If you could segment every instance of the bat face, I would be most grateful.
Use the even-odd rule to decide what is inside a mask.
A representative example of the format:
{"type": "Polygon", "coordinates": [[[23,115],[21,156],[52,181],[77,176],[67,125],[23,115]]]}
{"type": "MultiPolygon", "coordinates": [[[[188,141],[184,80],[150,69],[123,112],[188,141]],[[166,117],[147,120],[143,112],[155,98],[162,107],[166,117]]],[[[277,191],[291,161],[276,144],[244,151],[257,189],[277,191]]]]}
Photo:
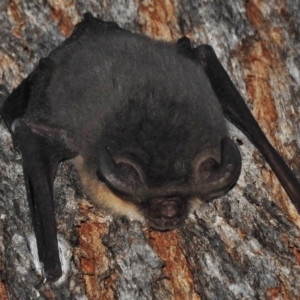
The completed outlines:
{"type": "MultiPolygon", "coordinates": [[[[200,93],[195,95],[188,95],[184,92],[185,99],[180,99],[182,92],[177,90],[175,94],[170,96],[158,92],[154,95],[148,95],[148,89],[156,89],[147,82],[143,87],[147,91],[132,100],[127,101],[121,107],[115,108],[104,117],[104,124],[100,142],[96,152],[84,157],[91,168],[90,174],[94,174],[101,182],[105,182],[110,189],[125,201],[135,205],[137,209],[144,218],[152,227],[163,230],[173,228],[182,223],[188,214],[192,199],[198,198],[205,202],[226,193],[237,181],[241,168],[240,156],[236,147],[228,138],[223,116],[219,110],[219,116],[214,114],[213,118],[218,118],[215,124],[209,114],[203,114],[195,110],[194,102],[203,99],[200,93]],[[97,158],[93,161],[89,160],[93,157],[97,158]]],[[[214,109],[213,96],[210,104],[207,108],[202,104],[203,110],[218,109],[217,102],[214,109]]],[[[161,85],[170,85],[161,81],[161,85]]]]}
{"type": "MultiPolygon", "coordinates": [[[[201,201],[206,202],[214,198],[225,194],[236,182],[240,173],[240,155],[234,143],[229,138],[224,137],[221,142],[219,147],[207,149],[194,157],[182,157],[176,156],[174,161],[170,161],[166,160],[161,169],[166,168],[165,172],[148,172],[153,168],[151,163],[141,162],[141,158],[138,163],[139,156],[132,158],[124,153],[122,156],[113,157],[107,147],[101,150],[97,171],[97,175],[100,180],[106,183],[109,188],[123,199],[132,203],[136,206],[138,210],[151,226],[157,229],[164,230],[173,228],[181,224],[187,216],[188,212],[191,207],[192,201],[201,201]]],[[[155,164],[161,156],[152,158],[155,164]]]]}
{"type": "Polygon", "coordinates": [[[241,171],[241,157],[236,145],[228,136],[224,115],[243,131],[265,156],[295,204],[300,207],[300,188],[296,179],[277,152],[269,143],[210,47],[206,45],[193,49],[187,38],[182,38],[175,44],[160,42],[119,28],[115,23],[103,22],[86,13],[84,20],[78,24],[71,37],[40,62],[38,67],[7,98],[1,108],[1,114],[11,133],[15,147],[22,155],[25,182],[32,221],[36,236],[40,260],[44,263],[46,277],[50,280],[57,280],[62,274],[59,260],[53,202],[53,183],[57,166],[61,160],[73,158],[82,180],[82,185],[91,200],[115,214],[146,221],[150,226],[160,230],[166,230],[179,226],[186,218],[194,201],[207,202],[226,193],[235,185],[241,171]]]}

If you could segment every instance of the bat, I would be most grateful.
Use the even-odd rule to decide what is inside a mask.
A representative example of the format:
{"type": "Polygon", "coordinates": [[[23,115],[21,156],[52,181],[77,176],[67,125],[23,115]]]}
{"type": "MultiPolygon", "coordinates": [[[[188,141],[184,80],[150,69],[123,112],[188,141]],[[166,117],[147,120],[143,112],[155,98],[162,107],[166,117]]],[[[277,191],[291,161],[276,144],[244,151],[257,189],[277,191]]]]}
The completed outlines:
{"type": "Polygon", "coordinates": [[[115,215],[123,215],[146,222],[156,230],[167,230],[180,226],[187,217],[194,204],[200,201],[206,203],[227,193],[237,182],[241,169],[241,157],[237,146],[229,137],[225,117],[241,130],[265,157],[297,209],[300,213],[300,186],[292,172],[269,142],[257,123],[217,57],[211,46],[203,45],[193,48],[188,38],[184,37],[173,43],[159,41],[122,29],[115,23],[102,21],[87,13],[71,35],[46,58],[42,58],[31,74],[9,95],[5,94],[0,113],[12,136],[14,146],[21,155],[28,202],[40,260],[43,264],[46,280],[55,281],[62,275],[57,242],[57,233],[53,203],[53,183],[58,164],[63,160],[72,159],[79,172],[84,190],[92,201],[115,215]]]}

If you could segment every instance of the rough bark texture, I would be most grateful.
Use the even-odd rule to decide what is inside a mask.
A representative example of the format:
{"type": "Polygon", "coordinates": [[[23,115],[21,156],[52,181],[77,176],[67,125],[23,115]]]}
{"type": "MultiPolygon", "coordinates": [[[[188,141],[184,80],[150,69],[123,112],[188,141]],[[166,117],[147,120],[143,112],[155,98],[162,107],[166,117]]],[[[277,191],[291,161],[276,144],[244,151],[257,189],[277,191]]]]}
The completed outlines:
{"type": "MultiPolygon", "coordinates": [[[[0,119],[0,299],[216,299],[300,299],[300,218],[272,172],[259,153],[239,131],[229,125],[232,137],[238,142],[243,159],[243,170],[237,185],[228,195],[200,208],[190,216],[183,228],[169,232],[156,232],[139,223],[113,219],[88,203],[81,192],[76,173],[70,163],[64,163],[59,169],[55,185],[55,201],[64,276],[55,284],[41,284],[41,267],[38,261],[25,194],[20,156],[14,151],[8,131],[0,119]]],[[[74,26],[81,18],[84,12],[89,11],[106,20],[112,20],[129,29],[144,32],[153,37],[173,41],[184,35],[189,36],[195,45],[202,43],[211,44],[265,132],[300,179],[299,131],[300,117],[299,101],[300,67],[300,0],[230,0],[226,1],[172,0],[150,0],[146,1],[122,0],[31,0],[1,0],[0,5],[0,80],[12,91],[33,69],[41,57],[45,56],[70,34],[74,26]]]]}

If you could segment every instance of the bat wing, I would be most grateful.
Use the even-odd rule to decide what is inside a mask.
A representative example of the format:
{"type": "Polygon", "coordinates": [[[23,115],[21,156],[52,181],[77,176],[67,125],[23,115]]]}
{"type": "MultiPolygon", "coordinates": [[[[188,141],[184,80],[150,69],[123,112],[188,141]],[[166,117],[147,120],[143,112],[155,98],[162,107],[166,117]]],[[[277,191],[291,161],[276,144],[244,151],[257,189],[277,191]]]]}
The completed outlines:
{"type": "Polygon", "coordinates": [[[242,131],[262,154],[271,167],[299,213],[300,213],[300,184],[291,170],[286,164],[282,158],[270,143],[251,113],[240,94],[236,88],[225,70],[218,59],[212,47],[208,45],[202,45],[194,49],[191,47],[189,39],[185,37],[178,41],[177,46],[180,53],[198,62],[203,68],[220,103],[225,116],[231,122],[242,131]]]}
{"type": "MultiPolygon", "coordinates": [[[[48,58],[42,58],[37,68],[6,98],[7,91],[0,85],[0,113],[6,124],[12,136],[15,148],[19,151],[22,156],[23,171],[31,217],[36,237],[39,257],[44,266],[45,276],[48,280],[54,281],[58,279],[62,273],[58,249],[56,224],[53,203],[53,184],[58,164],[61,160],[73,158],[78,155],[78,151],[75,140],[71,138],[69,130],[62,125],[53,124],[53,116],[56,112],[46,93],[55,68],[53,59],[67,48],[70,44],[75,43],[82,37],[93,38],[95,33],[100,34],[106,32],[123,30],[114,22],[104,22],[93,17],[90,13],[85,13],[83,21],[78,24],[70,37],[50,54],[48,58]]],[[[59,103],[64,99],[58,99],[59,103]]]]}
{"type": "MultiPolygon", "coordinates": [[[[56,171],[59,162],[64,159],[72,158],[77,154],[70,138],[65,130],[54,126],[42,120],[33,120],[26,116],[27,109],[33,96],[30,94],[31,86],[35,84],[35,79],[34,75],[30,75],[21,84],[6,100],[1,109],[1,114],[11,133],[15,148],[19,151],[22,156],[23,171],[31,217],[36,237],[40,261],[44,264],[45,275],[48,280],[55,280],[60,277],[62,273],[58,250],[56,225],[53,204],[53,184],[56,171]]],[[[43,68],[47,68],[47,62],[43,68]]]]}

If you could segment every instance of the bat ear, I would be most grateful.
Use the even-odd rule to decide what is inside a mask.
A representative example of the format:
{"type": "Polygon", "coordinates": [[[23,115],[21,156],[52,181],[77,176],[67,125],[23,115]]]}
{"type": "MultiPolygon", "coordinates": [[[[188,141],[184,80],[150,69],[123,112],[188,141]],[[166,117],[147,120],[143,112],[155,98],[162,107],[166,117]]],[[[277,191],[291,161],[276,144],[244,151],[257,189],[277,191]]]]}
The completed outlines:
{"type": "MultiPolygon", "coordinates": [[[[264,156],[292,201],[299,214],[300,212],[300,185],[297,179],[291,170],[286,164],[280,155],[270,143],[258,124],[238,91],[218,59],[212,47],[208,45],[202,45],[194,50],[195,59],[203,68],[206,74],[209,79],[214,92],[218,99],[222,107],[225,117],[241,130],[264,156]]],[[[189,56],[189,52],[184,55],[189,56]]]]}
{"type": "Polygon", "coordinates": [[[218,154],[214,151],[204,153],[197,157],[194,167],[194,176],[197,186],[198,193],[203,200],[210,200],[213,198],[221,196],[228,192],[235,184],[239,177],[241,169],[241,158],[239,150],[233,141],[226,137],[221,140],[221,153],[218,154]]]}
{"type": "Polygon", "coordinates": [[[99,162],[98,166],[97,175],[99,179],[105,182],[113,189],[123,194],[129,195],[134,193],[141,188],[144,184],[144,174],[140,167],[137,164],[126,158],[118,157],[115,161],[108,148],[103,148],[100,152],[99,162]]]}

